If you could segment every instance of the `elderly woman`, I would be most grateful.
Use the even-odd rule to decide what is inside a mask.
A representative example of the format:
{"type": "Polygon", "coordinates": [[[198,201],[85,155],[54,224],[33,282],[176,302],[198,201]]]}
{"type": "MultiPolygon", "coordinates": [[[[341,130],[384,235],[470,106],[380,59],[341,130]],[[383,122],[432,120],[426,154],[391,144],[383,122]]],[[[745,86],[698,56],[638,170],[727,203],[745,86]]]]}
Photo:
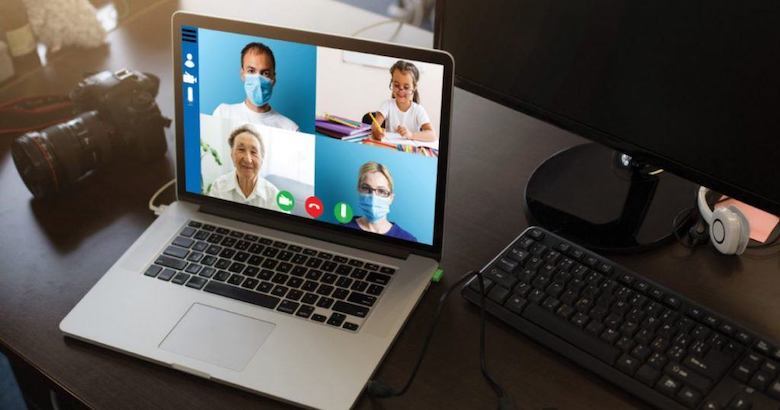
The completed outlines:
{"type": "Polygon", "coordinates": [[[390,211],[390,206],[394,199],[393,180],[389,169],[380,163],[372,162],[367,162],[360,167],[357,187],[359,195],[359,204],[364,216],[353,218],[346,226],[387,236],[417,242],[416,238],[397,224],[389,221],[387,217],[390,211]]]}
{"type": "Polygon", "coordinates": [[[267,208],[275,208],[276,198],[279,192],[278,188],[260,176],[260,170],[262,166],[265,154],[265,146],[259,133],[252,125],[247,124],[232,131],[228,140],[231,151],[231,157],[235,170],[217,178],[210,187],[207,195],[240,203],[267,208]]]}

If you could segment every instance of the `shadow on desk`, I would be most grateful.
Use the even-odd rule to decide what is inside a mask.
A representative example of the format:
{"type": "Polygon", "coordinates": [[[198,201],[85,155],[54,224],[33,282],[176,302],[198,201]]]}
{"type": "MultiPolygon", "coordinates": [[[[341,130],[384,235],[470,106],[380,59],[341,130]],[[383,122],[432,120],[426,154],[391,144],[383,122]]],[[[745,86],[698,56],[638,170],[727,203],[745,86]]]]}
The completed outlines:
{"type": "Polygon", "coordinates": [[[59,195],[43,199],[30,199],[29,203],[36,221],[59,253],[68,253],[76,248],[87,238],[124,216],[139,209],[139,192],[149,192],[148,196],[144,196],[140,201],[146,201],[156,189],[163,185],[170,177],[169,162],[167,158],[163,157],[150,163],[140,163],[132,162],[119,164],[98,171],[59,195]]]}

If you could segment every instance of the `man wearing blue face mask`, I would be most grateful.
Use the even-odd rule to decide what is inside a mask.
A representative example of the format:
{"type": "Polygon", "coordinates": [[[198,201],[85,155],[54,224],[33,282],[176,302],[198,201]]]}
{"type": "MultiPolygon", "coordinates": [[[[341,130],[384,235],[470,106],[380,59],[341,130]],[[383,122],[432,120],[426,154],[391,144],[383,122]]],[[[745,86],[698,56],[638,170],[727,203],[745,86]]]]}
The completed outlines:
{"type": "Polygon", "coordinates": [[[360,167],[358,182],[359,204],[363,216],[353,218],[346,226],[364,231],[377,233],[387,236],[417,242],[416,238],[397,224],[389,221],[387,217],[390,212],[390,206],[394,200],[393,181],[392,176],[388,168],[381,164],[374,162],[367,162],[360,167]]]}
{"type": "Polygon", "coordinates": [[[246,45],[241,52],[241,67],[240,74],[246,97],[244,101],[236,104],[221,104],[215,109],[213,116],[220,118],[230,118],[235,123],[254,123],[298,132],[299,126],[288,118],[272,109],[269,102],[276,82],[275,59],[272,50],[262,43],[253,42],[246,45]]]}

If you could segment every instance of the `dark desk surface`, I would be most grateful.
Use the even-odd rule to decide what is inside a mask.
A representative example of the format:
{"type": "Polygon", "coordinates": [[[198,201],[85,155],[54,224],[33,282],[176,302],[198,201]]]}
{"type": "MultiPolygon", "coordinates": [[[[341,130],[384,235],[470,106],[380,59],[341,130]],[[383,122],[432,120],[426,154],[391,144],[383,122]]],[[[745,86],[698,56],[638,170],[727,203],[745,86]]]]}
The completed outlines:
{"type": "MultiPolygon", "coordinates": [[[[9,156],[10,137],[0,141],[0,349],[35,369],[52,383],[88,405],[102,408],[286,407],[280,403],[64,337],[57,328],[61,319],[154,219],[146,204],[151,194],[174,175],[172,155],[146,166],[121,165],[99,173],[72,193],[44,203],[32,201],[9,156]]],[[[439,296],[464,271],[481,266],[528,225],[521,208],[523,187],[536,164],[559,150],[583,142],[583,139],[458,89],[455,94],[443,266],[447,272],[442,283],[431,287],[377,372],[380,379],[396,385],[404,381],[414,361],[439,296]]],[[[776,254],[760,255],[755,252],[740,258],[720,256],[707,246],[692,252],[672,243],[657,250],[633,256],[612,255],[615,260],[725,314],[774,339],[780,341],[780,259],[776,254]]],[[[489,318],[487,347],[489,367],[522,408],[621,408],[642,406],[641,402],[500,323],[489,318]]],[[[168,22],[176,3],[169,2],[131,19],[110,35],[111,47],[87,51],[66,50],[51,58],[47,67],[24,73],[10,85],[0,86],[0,102],[21,96],[67,92],[83,72],[126,67],[158,73],[163,81],[158,99],[164,114],[173,115],[168,22]]],[[[357,408],[492,408],[496,402],[492,392],[480,375],[478,359],[478,310],[455,295],[446,307],[431,348],[415,382],[405,397],[380,401],[361,396],[357,408]]],[[[173,147],[172,133],[168,131],[168,144],[173,147]]]]}

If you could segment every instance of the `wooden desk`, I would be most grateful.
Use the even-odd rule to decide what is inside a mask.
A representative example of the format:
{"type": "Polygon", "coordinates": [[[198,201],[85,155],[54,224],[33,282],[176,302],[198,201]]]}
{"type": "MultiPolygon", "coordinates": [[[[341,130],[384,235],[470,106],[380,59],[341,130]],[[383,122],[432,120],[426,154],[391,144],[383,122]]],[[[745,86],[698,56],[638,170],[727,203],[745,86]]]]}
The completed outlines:
{"type": "MultiPolygon", "coordinates": [[[[70,193],[48,202],[34,202],[15,169],[9,153],[11,139],[0,140],[0,349],[62,392],[86,405],[101,408],[279,408],[287,405],[64,337],[57,328],[61,319],[154,219],[145,204],[154,191],[173,176],[172,154],[143,168],[130,163],[102,171],[70,193]]],[[[443,266],[446,271],[443,283],[432,286],[378,370],[377,378],[397,386],[405,380],[416,358],[439,296],[463,272],[481,266],[527,225],[521,206],[524,183],[538,163],[558,150],[583,142],[580,138],[458,89],[455,94],[443,266]]],[[[710,248],[703,247],[692,253],[676,244],[640,255],[612,256],[615,260],[724,313],[768,336],[780,341],[780,259],[777,255],[732,257],[719,256],[710,248]]],[[[496,321],[489,318],[487,349],[489,367],[521,408],[570,408],[593,409],[641,407],[643,403],[496,321]]],[[[158,101],[165,115],[172,116],[173,103],[170,73],[169,17],[177,3],[165,2],[138,12],[110,35],[110,47],[88,51],[69,50],[51,58],[48,67],[21,75],[21,79],[0,90],[0,102],[19,96],[67,92],[84,72],[127,67],[159,74],[162,82],[158,101]]],[[[361,396],[357,408],[494,408],[495,396],[480,375],[478,357],[478,310],[454,294],[446,308],[417,379],[405,397],[380,401],[361,396]]],[[[280,5],[266,11],[288,24],[293,22],[280,5]]],[[[310,25],[317,21],[317,13],[309,9],[301,20],[310,25]]],[[[220,10],[239,10],[236,3],[220,1],[220,10]]],[[[185,8],[198,9],[205,2],[183,1],[185,8]]],[[[330,21],[331,31],[350,32],[346,27],[330,21]]],[[[173,146],[172,132],[168,132],[169,147],[173,146]]]]}

